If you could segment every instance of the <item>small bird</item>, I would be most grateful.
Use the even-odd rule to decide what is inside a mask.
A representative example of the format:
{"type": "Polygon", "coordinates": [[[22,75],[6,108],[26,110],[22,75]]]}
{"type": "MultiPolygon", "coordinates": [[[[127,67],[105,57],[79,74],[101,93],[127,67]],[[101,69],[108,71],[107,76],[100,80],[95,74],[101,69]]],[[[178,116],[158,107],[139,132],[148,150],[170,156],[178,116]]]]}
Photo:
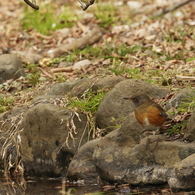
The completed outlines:
{"type": "Polygon", "coordinates": [[[134,109],[135,116],[137,120],[145,129],[150,130],[155,130],[160,129],[160,128],[166,120],[168,116],[167,115],[163,108],[158,105],[158,104],[151,100],[147,94],[141,93],[139,93],[137,94],[132,95],[134,96],[122,98],[124,99],[132,101],[135,105],[135,111],[134,109]]]}

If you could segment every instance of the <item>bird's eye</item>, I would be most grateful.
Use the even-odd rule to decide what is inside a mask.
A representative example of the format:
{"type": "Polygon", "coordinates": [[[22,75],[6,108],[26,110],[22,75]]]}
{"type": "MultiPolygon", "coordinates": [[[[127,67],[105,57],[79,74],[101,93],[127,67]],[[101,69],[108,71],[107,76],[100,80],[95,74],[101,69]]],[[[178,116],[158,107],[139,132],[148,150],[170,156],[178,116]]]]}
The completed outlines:
{"type": "Polygon", "coordinates": [[[138,98],[136,98],[135,97],[134,102],[138,102],[138,98]]]}

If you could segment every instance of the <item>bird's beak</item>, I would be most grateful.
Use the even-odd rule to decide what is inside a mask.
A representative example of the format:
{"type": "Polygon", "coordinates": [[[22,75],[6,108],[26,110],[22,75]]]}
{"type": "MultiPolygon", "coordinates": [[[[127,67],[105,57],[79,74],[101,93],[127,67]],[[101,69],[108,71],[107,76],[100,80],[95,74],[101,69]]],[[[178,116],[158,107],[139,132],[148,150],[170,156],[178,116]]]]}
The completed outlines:
{"type": "Polygon", "coordinates": [[[122,98],[128,100],[133,101],[133,99],[129,97],[126,97],[122,98]]]}

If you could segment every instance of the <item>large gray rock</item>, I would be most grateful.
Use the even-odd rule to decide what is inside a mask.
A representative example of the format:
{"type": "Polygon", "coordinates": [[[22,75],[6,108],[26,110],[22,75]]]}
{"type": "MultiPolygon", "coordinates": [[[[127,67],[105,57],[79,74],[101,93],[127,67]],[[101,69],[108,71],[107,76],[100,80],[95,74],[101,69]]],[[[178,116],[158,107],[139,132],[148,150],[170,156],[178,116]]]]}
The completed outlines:
{"type": "Polygon", "coordinates": [[[22,63],[20,59],[17,55],[13,54],[2,54],[4,55],[0,55],[0,83],[2,83],[4,81],[11,79],[16,79],[20,77],[21,76],[25,76],[25,74],[23,68],[22,63]]]}
{"type": "Polygon", "coordinates": [[[56,84],[49,89],[46,93],[48,95],[65,95],[69,93],[72,96],[77,96],[79,97],[90,90],[97,92],[98,89],[108,89],[112,88],[118,83],[124,80],[125,80],[125,78],[120,76],[106,76],[108,77],[101,78],[83,79],[72,82],[68,82],[60,83],[56,84]]]}
{"type": "MultiPolygon", "coordinates": [[[[23,63],[28,64],[38,64],[39,62],[43,57],[42,55],[34,53],[30,51],[24,52],[21,51],[20,53],[18,50],[16,54],[19,55],[23,63]]],[[[13,52],[11,53],[16,53],[14,52],[13,52]]]]}
{"type": "Polygon", "coordinates": [[[77,150],[81,146],[88,141],[89,137],[88,132],[87,118],[84,114],[80,113],[76,113],[70,110],[62,108],[58,106],[48,103],[42,103],[34,104],[25,114],[22,127],[24,128],[21,134],[21,156],[27,173],[42,174],[48,176],[51,174],[54,176],[62,175],[65,171],[72,157],[77,150]]]}
{"type": "MultiPolygon", "coordinates": [[[[52,86],[51,87],[49,90],[47,88],[46,94],[49,95],[65,95],[71,91],[76,84],[78,84],[78,81],[74,82],[76,81],[72,82],[68,82],[58,83],[52,86]]],[[[80,80],[79,82],[81,82],[80,80]]]]}
{"type": "Polygon", "coordinates": [[[180,104],[186,103],[190,103],[192,99],[193,96],[195,96],[195,91],[192,89],[182,89],[178,91],[179,92],[175,94],[171,99],[166,106],[167,108],[168,109],[172,107],[177,108],[179,108],[177,107],[182,105],[180,104]]]}
{"type": "Polygon", "coordinates": [[[195,109],[190,117],[189,121],[188,119],[187,129],[185,130],[184,139],[188,141],[195,141],[195,109]]]}
{"type": "MultiPolygon", "coordinates": [[[[173,96],[166,106],[167,109],[170,109],[171,107],[176,108],[180,107],[181,109],[182,107],[187,110],[192,102],[194,101],[195,93],[194,89],[182,89],[179,91],[173,96]]],[[[187,128],[184,129],[184,140],[191,141],[195,141],[195,110],[194,110],[190,118],[188,119],[187,124],[187,128]]],[[[189,110],[190,112],[190,109],[189,110]]]]}
{"type": "Polygon", "coordinates": [[[195,153],[195,148],[194,144],[186,144],[179,141],[169,142],[165,141],[156,135],[157,136],[151,136],[151,140],[146,140],[149,138],[144,138],[138,145],[134,147],[129,157],[129,165],[125,177],[126,181],[136,185],[141,184],[146,184],[144,185],[153,184],[163,184],[168,183],[169,179],[173,174],[171,171],[175,169],[175,165],[182,160],[195,153]]]}
{"type": "Polygon", "coordinates": [[[129,101],[124,100],[123,97],[127,97],[132,95],[132,94],[140,92],[148,94],[151,98],[161,98],[166,95],[169,91],[168,89],[162,88],[159,87],[148,83],[144,81],[131,79],[130,80],[126,80],[122,81],[119,83],[110,91],[108,93],[103,100],[100,105],[96,113],[96,121],[98,126],[103,129],[105,128],[109,131],[115,129],[117,125],[121,124],[122,120],[130,113],[133,111],[134,107],[133,103],[129,101]]]}
{"type": "Polygon", "coordinates": [[[113,183],[117,182],[122,183],[129,183],[135,185],[161,185],[168,183],[171,188],[176,189],[188,189],[195,188],[194,175],[194,166],[193,161],[195,161],[195,145],[192,143],[185,143],[181,141],[165,141],[166,137],[162,135],[151,135],[148,137],[143,138],[143,128],[137,121],[133,112],[124,119],[120,128],[113,131],[106,135],[104,138],[88,143],[82,147],[74,157],[72,162],[70,164],[68,171],[68,178],[76,180],[81,178],[85,180],[85,183],[90,183],[90,180],[95,181],[100,177],[104,183],[113,183]],[[90,173],[93,177],[87,177],[90,173]],[[186,177],[189,182],[186,184],[186,177]],[[88,156],[85,158],[81,158],[84,156],[88,156]],[[77,172],[73,170],[80,170],[77,172]]]}
{"type": "Polygon", "coordinates": [[[195,187],[195,177],[194,179],[195,171],[195,154],[193,154],[191,155],[179,162],[175,164],[174,168],[172,171],[171,177],[168,179],[168,183],[171,188],[174,189],[194,189],[195,187]]]}
{"type": "Polygon", "coordinates": [[[186,143],[179,141],[165,141],[165,137],[162,135],[154,135],[140,139],[142,132],[139,125],[138,127],[132,113],[123,123],[121,128],[113,131],[106,135],[105,137],[94,142],[89,142],[83,146],[84,149],[79,150],[70,164],[70,168],[68,170],[68,175],[69,179],[84,179],[86,183],[90,183],[89,177],[84,176],[91,174],[94,176],[93,181],[96,180],[98,174],[102,181],[112,183],[116,182],[123,183],[129,183],[135,185],[159,185],[169,183],[171,188],[188,189],[195,187],[195,182],[190,182],[189,185],[185,183],[185,175],[190,179],[194,178],[194,174],[192,162],[195,161],[195,145],[192,143],[186,143]],[[86,155],[85,153],[90,150],[90,155],[86,158],[79,158],[86,155]],[[130,119],[135,122],[131,122],[132,126],[128,125],[129,118],[130,119]],[[189,156],[192,156],[189,161],[187,160],[189,156]],[[73,170],[80,170],[77,173],[73,170]],[[183,170],[179,169],[183,165],[183,170]],[[182,182],[183,185],[179,186],[182,182]]]}
{"type": "Polygon", "coordinates": [[[83,180],[89,184],[93,184],[97,183],[98,179],[98,174],[96,171],[96,165],[94,161],[93,160],[93,154],[94,150],[97,145],[99,141],[99,139],[95,139],[95,140],[90,141],[85,144],[80,148],[79,153],[76,153],[74,157],[70,163],[67,174],[71,179],[72,180],[78,180],[79,177],[79,180],[83,180]]]}

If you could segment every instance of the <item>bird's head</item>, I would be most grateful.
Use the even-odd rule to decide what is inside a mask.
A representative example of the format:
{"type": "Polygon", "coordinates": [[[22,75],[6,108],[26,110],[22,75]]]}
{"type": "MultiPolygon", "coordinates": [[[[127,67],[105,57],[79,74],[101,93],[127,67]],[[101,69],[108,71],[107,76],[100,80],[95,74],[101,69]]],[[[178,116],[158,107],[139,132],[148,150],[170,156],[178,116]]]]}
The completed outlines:
{"type": "Polygon", "coordinates": [[[123,99],[129,100],[133,102],[134,103],[136,107],[140,106],[146,103],[151,101],[148,95],[147,94],[139,93],[137,94],[135,94],[130,97],[124,97],[123,99]]]}

